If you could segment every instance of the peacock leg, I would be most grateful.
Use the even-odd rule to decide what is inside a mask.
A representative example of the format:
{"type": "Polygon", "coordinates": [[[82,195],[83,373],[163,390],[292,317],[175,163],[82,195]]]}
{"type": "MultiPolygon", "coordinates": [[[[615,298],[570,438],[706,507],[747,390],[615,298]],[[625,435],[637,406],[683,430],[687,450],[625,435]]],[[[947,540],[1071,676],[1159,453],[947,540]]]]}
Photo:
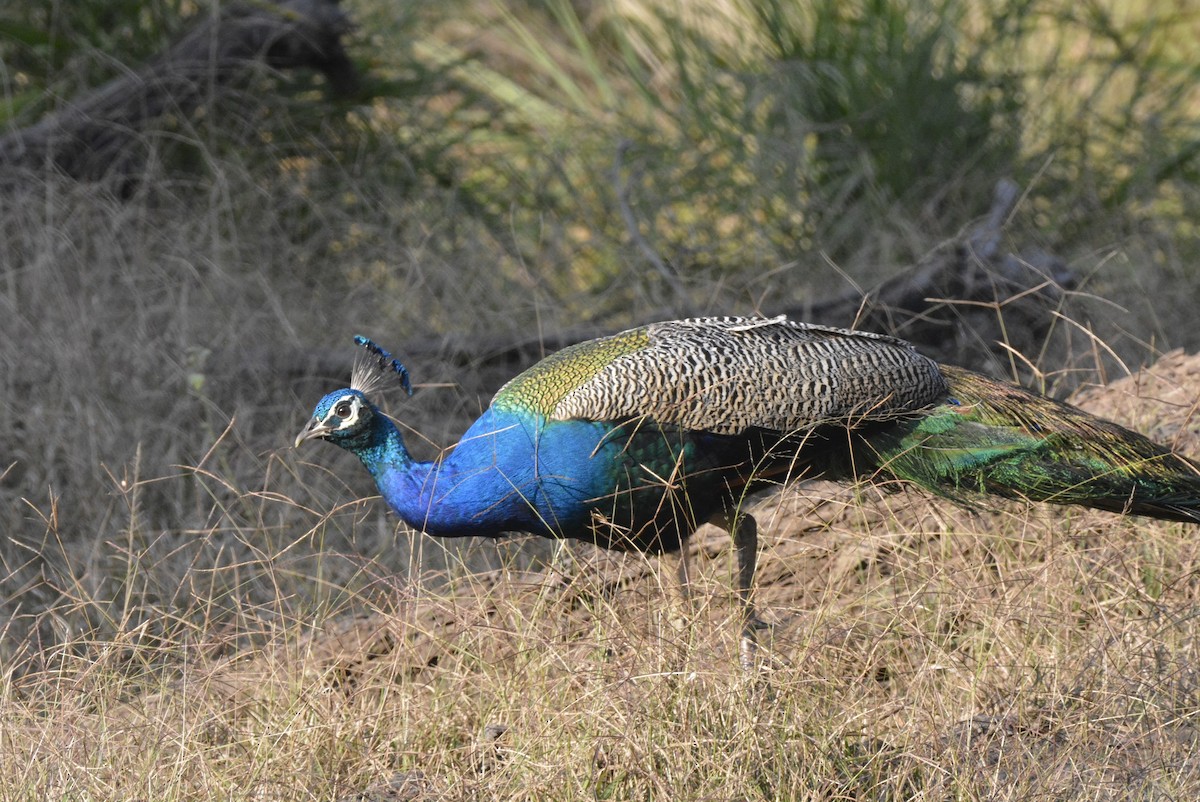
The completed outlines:
{"type": "Polygon", "coordinates": [[[741,514],[733,518],[729,529],[736,549],[738,568],[738,595],[742,608],[741,661],[743,668],[748,670],[753,668],[757,651],[757,630],[761,625],[752,601],[752,588],[757,558],[757,522],[750,514],[741,514]]]}
{"type": "Polygon", "coordinates": [[[677,572],[677,577],[680,594],[686,606],[690,603],[691,596],[690,573],[690,569],[687,538],[682,538],[681,545],[678,553],[677,572]]]}
{"type": "Polygon", "coordinates": [[[683,636],[688,632],[693,620],[695,612],[692,601],[690,562],[688,552],[688,540],[684,536],[677,555],[676,574],[679,593],[677,602],[670,608],[678,612],[671,619],[670,623],[677,636],[683,636]]]}

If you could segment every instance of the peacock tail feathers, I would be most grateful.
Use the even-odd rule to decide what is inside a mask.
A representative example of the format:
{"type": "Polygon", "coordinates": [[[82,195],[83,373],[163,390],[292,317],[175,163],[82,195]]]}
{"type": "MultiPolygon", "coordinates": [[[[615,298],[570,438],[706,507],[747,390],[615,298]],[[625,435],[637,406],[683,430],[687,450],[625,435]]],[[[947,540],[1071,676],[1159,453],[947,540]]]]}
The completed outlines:
{"type": "Polygon", "coordinates": [[[878,467],[895,476],[960,500],[971,494],[985,493],[1059,504],[1077,504],[1100,509],[1186,521],[1200,521],[1200,465],[1116,423],[1100,419],[1070,405],[954,367],[941,366],[948,385],[947,399],[917,416],[863,433],[862,437],[878,467]]]}

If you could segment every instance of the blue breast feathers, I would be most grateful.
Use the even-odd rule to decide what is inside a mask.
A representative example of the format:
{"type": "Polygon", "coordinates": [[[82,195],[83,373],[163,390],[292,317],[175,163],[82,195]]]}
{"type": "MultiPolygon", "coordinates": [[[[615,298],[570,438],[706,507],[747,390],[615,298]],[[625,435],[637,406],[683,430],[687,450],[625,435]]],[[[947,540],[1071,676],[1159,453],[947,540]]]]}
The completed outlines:
{"type": "Polygon", "coordinates": [[[606,460],[596,458],[610,428],[600,423],[572,421],[546,423],[539,415],[492,409],[487,410],[443,459],[408,467],[386,467],[376,478],[382,495],[403,519],[430,534],[444,536],[493,535],[506,531],[525,531],[556,537],[586,537],[591,516],[588,501],[612,494],[613,484],[606,460]]]}

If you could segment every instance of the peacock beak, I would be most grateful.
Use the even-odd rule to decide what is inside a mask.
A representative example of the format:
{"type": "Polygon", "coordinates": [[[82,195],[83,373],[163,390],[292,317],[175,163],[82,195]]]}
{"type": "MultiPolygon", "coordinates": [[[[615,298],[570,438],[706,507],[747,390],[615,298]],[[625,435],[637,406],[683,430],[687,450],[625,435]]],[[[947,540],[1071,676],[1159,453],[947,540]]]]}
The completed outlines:
{"type": "Polygon", "coordinates": [[[322,421],[315,417],[313,417],[295,439],[294,447],[298,447],[307,440],[324,438],[331,430],[331,427],[327,425],[322,421]]]}

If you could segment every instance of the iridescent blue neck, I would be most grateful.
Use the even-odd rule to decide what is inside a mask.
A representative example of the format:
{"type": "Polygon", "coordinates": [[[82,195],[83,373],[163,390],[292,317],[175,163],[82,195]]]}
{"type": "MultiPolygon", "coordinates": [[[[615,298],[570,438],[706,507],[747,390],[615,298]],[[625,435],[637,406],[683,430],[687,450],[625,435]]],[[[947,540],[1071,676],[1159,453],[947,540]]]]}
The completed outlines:
{"type": "Polygon", "coordinates": [[[377,412],[370,427],[352,442],[338,443],[359,457],[378,485],[384,476],[393,471],[407,471],[415,464],[404,443],[402,436],[390,419],[377,412]]]}

